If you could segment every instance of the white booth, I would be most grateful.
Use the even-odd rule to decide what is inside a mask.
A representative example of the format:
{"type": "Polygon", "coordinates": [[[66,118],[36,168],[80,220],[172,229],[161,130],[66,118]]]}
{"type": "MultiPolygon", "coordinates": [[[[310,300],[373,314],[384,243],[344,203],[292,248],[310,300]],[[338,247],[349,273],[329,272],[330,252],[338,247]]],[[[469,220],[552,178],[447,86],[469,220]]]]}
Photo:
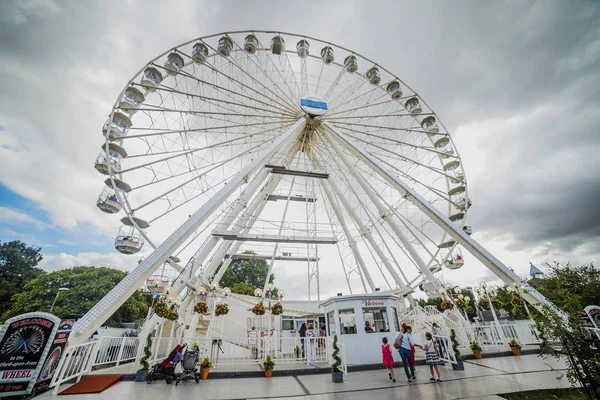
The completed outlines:
{"type": "MultiPolygon", "coordinates": [[[[384,336],[392,346],[395,338],[399,333],[400,328],[398,310],[403,308],[403,298],[390,294],[369,294],[342,296],[330,298],[321,304],[325,312],[328,336],[338,335],[339,342],[344,344],[347,364],[374,364],[382,362],[381,344],[384,336]]],[[[398,351],[392,351],[395,359],[399,361],[398,351]]]]}

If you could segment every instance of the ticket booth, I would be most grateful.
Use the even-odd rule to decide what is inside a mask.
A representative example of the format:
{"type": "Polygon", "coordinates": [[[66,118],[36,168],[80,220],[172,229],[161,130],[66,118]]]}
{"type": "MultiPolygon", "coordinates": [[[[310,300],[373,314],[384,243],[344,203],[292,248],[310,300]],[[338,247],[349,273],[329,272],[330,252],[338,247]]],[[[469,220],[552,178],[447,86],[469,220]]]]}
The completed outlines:
{"type": "MultiPolygon", "coordinates": [[[[381,352],[382,338],[387,337],[388,343],[392,344],[400,329],[398,311],[404,300],[396,295],[372,293],[374,294],[353,295],[334,297],[327,300],[321,304],[326,317],[327,336],[337,334],[339,342],[344,344],[347,364],[372,364],[381,363],[382,359],[381,352]]],[[[395,359],[399,361],[398,351],[392,351],[395,359]]]]}

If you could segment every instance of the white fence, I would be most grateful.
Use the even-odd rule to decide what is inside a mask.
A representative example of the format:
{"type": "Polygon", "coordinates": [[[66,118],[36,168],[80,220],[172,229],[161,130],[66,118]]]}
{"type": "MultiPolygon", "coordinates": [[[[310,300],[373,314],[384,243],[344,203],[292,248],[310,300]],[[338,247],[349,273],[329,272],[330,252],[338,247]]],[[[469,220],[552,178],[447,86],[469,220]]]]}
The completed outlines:
{"type": "Polygon", "coordinates": [[[61,384],[72,379],[77,379],[77,381],[85,374],[91,370],[97,347],[97,341],[87,342],[76,346],[68,347],[61,358],[58,366],[53,378],[50,387],[54,386],[53,396],[57,394],[61,384]]]}

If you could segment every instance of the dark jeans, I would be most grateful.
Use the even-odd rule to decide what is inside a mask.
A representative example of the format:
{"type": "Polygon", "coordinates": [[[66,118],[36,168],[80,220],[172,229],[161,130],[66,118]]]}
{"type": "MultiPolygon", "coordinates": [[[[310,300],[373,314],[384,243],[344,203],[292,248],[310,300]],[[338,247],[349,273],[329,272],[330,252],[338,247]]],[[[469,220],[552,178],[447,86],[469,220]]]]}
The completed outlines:
{"type": "Polygon", "coordinates": [[[411,362],[412,356],[411,350],[401,347],[399,351],[402,362],[407,378],[411,379],[411,376],[414,376],[414,367],[411,362]],[[409,365],[410,367],[410,375],[409,372],[409,365]]]}
{"type": "Polygon", "coordinates": [[[301,338],[301,344],[302,358],[305,358],[305,348],[304,343],[305,345],[305,339],[303,338],[301,338]]]}

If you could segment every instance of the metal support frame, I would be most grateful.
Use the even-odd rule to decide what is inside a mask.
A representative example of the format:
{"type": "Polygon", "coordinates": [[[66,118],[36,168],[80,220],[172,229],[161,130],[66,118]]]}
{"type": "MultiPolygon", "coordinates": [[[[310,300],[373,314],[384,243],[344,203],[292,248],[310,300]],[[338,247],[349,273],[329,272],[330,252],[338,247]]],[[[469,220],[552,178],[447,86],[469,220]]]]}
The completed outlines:
{"type": "MultiPolygon", "coordinates": [[[[328,136],[333,137],[338,143],[380,175],[405,198],[416,206],[435,223],[445,231],[490,270],[506,283],[511,284],[520,281],[519,277],[478,243],[468,235],[459,227],[406,184],[391,173],[378,162],[367,152],[359,147],[329,123],[325,121],[323,125],[328,136]]],[[[544,304],[555,309],[554,305],[535,289],[528,285],[528,293],[524,293],[523,297],[538,309],[544,304]]]]}
{"type": "Polygon", "coordinates": [[[301,118],[276,139],[259,157],[242,169],[221,189],[195,213],[177,229],[143,261],[80,319],[75,325],[69,341],[70,345],[82,343],[90,337],[93,332],[97,329],[140,287],[156,268],[163,264],[173,252],[238,188],[247,180],[250,175],[272,157],[279,150],[292,144],[304,130],[306,123],[305,119],[301,118]]]}

